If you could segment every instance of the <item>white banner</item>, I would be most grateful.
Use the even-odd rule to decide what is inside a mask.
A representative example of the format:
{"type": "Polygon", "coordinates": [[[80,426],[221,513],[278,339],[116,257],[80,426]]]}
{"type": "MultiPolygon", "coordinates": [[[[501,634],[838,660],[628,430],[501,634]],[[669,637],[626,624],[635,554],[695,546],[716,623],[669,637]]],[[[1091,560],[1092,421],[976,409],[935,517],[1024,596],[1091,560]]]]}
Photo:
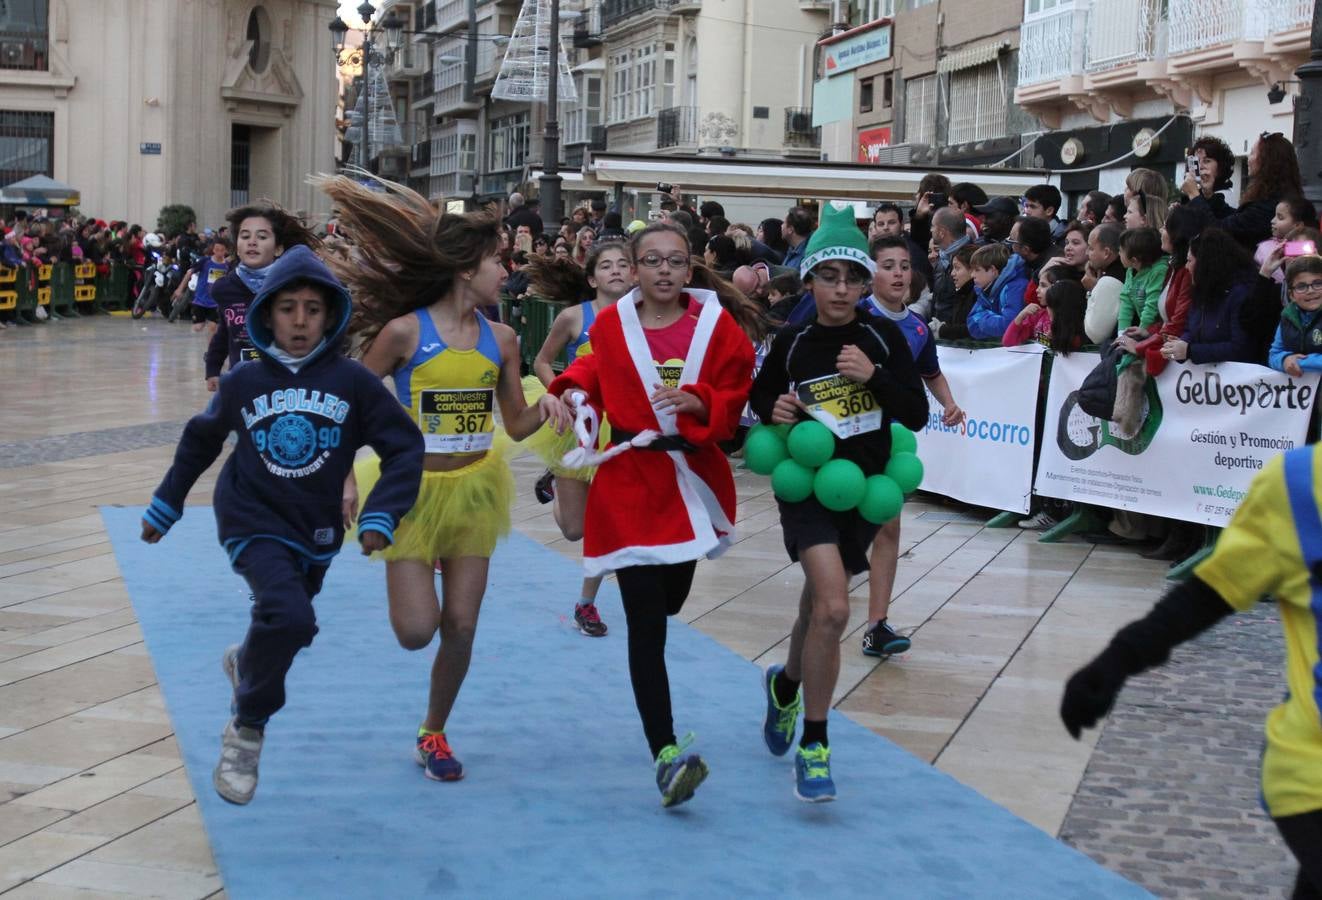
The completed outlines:
{"type": "Polygon", "coordinates": [[[1035,440],[1035,420],[1043,348],[1035,343],[1019,347],[971,350],[940,346],[938,352],[941,369],[949,383],[955,402],[967,413],[967,423],[952,428],[942,425],[940,404],[928,391],[929,425],[917,434],[918,454],[924,465],[923,490],[981,506],[1024,513],[1029,512],[1035,440]]]}
{"type": "Polygon", "coordinates": [[[1226,526],[1256,473],[1277,453],[1303,445],[1319,382],[1316,372],[1296,379],[1262,366],[1238,363],[1210,365],[1169,364],[1158,378],[1147,380],[1142,421],[1134,434],[1122,434],[1117,425],[1088,416],[1077,406],[1077,390],[1100,359],[1094,352],[1054,358],[1049,389],[1041,455],[1035,490],[1041,495],[1217,526],[1226,526]]]}

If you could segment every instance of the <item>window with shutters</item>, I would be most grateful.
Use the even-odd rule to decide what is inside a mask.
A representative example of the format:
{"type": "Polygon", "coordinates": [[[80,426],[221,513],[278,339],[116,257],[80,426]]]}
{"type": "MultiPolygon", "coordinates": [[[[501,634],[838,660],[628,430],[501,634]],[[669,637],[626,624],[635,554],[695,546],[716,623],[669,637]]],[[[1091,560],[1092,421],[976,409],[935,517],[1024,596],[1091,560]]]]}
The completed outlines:
{"type": "Polygon", "coordinates": [[[1001,66],[997,60],[986,64],[954,72],[949,75],[948,104],[948,131],[945,142],[953,144],[1004,137],[1006,132],[1006,109],[1009,102],[1001,66]]]}
{"type": "Polygon", "coordinates": [[[906,143],[931,145],[935,143],[937,99],[937,75],[932,75],[904,80],[904,139],[906,143]]]}

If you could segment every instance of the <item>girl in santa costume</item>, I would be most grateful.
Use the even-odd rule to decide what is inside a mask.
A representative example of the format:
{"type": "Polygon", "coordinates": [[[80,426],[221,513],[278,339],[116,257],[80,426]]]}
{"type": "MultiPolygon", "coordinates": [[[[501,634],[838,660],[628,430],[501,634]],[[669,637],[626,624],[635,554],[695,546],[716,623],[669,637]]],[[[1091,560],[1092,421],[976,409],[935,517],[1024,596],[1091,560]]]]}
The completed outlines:
{"type": "Polygon", "coordinates": [[[584,539],[585,573],[590,576],[616,571],[627,623],[630,676],[643,727],[655,764],[655,778],[665,807],[687,801],[709,772],[706,762],[689,748],[693,737],[676,740],[664,653],[668,616],[677,615],[687,598],[698,558],[715,558],[733,542],[736,495],[729,465],[716,444],[733,436],[752,382],[753,348],[745,328],[757,332],[759,316],[750,304],[706,290],[684,290],[692,272],[686,233],[671,224],[656,223],[636,233],[630,245],[639,286],[599,314],[591,331],[592,354],[578,358],[547,389],[577,412],[583,453],[567,464],[601,463],[588,492],[584,539]],[[603,412],[611,420],[611,447],[603,454],[591,453],[596,438],[591,423],[603,412]]]}
{"type": "MultiPolygon", "coordinates": [[[[381,192],[340,176],[313,179],[336,203],[339,222],[353,241],[352,253],[327,260],[355,298],[349,332],[359,338],[363,364],[382,377],[390,374],[398,397],[423,432],[426,450],[417,502],[398,526],[393,544],[378,555],[385,560],[390,622],[400,644],[408,650],[423,650],[440,631],[441,640],[431,672],[427,711],[416,736],[416,759],[427,777],[441,782],[462,779],[464,769],[447,742],[446,724],[469,666],[476,625],[496,540],[509,531],[514,484],[508,463],[510,442],[494,431],[497,403],[506,436],[517,441],[535,432],[547,418],[564,416],[564,406],[549,395],[530,407],[522,392],[516,336],[510,327],[484,318],[479,309],[497,302],[506,275],[499,258],[500,223],[492,214],[450,214],[402,185],[380,180],[381,192]],[[443,562],[441,597],[436,592],[433,560],[443,562]]],[[[369,493],[380,473],[377,459],[361,458],[345,488],[346,508],[369,493]]]]}

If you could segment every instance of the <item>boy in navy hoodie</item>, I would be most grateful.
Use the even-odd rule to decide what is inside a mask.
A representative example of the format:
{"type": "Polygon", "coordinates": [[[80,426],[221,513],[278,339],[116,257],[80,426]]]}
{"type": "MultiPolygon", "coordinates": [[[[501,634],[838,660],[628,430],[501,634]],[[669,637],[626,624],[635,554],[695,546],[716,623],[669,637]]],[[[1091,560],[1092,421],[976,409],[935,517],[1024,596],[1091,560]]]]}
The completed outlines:
{"type": "Polygon", "coordinates": [[[235,571],[245,578],[253,595],[251,622],[244,643],[227,649],[221,663],[234,688],[233,717],[226,725],[213,782],[221,797],[236,804],[248,803],[255,791],[265,723],[285,702],[284,680],[298,650],[310,645],[317,631],[312,603],[347,528],[341,502],[343,486],[359,446],[370,444],[381,458],[381,475],[359,516],[358,537],[365,555],[392,543],[394,529],[416,501],[425,449],[419,429],[375,374],[338,352],[352,308],[348,293],[310,249],[296,245],[274,264],[248,310],[248,332],[260,358],[227,373],[207,410],[187,423],[173,462],[143,518],[142,540],[155,544],[180,517],[189,490],[220,453],[230,432],[238,434],[237,446],[220,473],[213,498],[219,536],[235,571]]]}

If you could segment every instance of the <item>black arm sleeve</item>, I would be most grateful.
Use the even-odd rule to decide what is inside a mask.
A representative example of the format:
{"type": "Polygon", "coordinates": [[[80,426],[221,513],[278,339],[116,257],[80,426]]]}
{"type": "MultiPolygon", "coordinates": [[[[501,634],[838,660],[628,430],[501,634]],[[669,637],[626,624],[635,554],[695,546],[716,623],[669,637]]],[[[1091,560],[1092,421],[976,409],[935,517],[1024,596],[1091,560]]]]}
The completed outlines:
{"type": "Polygon", "coordinates": [[[1123,627],[1113,638],[1103,655],[1127,677],[1166,662],[1173,648],[1199,635],[1234,611],[1209,585],[1194,576],[1188,581],[1172,587],[1156,604],[1146,616],[1123,627]]]}

